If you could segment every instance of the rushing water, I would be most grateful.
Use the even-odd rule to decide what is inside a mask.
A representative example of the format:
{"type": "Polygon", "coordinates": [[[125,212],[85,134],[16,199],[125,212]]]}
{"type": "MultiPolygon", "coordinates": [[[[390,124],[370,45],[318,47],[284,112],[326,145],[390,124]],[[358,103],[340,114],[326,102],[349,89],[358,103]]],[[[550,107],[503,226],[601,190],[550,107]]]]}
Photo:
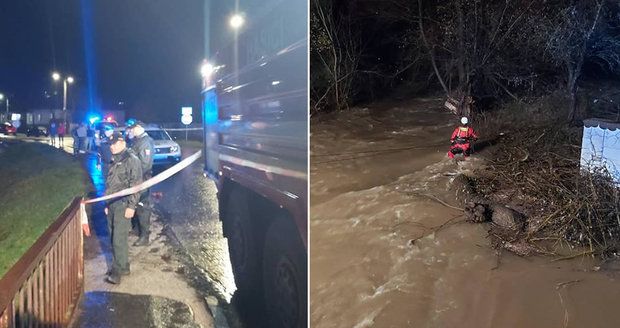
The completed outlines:
{"type": "Polygon", "coordinates": [[[479,154],[458,165],[446,159],[448,140],[457,119],[442,110],[438,100],[418,100],[394,105],[384,105],[326,117],[312,121],[311,152],[311,327],[620,327],[620,311],[615,310],[620,301],[620,283],[613,269],[598,270],[599,264],[590,259],[553,262],[548,257],[521,258],[505,252],[500,256],[489,245],[486,225],[461,222],[460,211],[443,205],[427,196],[431,195],[458,207],[452,185],[455,174],[472,169],[482,162],[479,154]]]}

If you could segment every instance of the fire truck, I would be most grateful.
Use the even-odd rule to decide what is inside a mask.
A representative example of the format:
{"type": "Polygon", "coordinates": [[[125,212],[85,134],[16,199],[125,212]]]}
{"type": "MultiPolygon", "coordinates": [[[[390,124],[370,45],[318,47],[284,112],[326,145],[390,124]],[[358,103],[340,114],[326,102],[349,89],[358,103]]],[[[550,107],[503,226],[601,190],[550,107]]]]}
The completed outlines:
{"type": "Polygon", "coordinates": [[[254,0],[242,2],[205,0],[205,58],[201,70],[203,78],[202,99],[205,174],[216,182],[218,189],[219,211],[224,233],[227,240],[237,291],[242,297],[259,295],[265,305],[270,327],[307,327],[307,303],[308,141],[308,79],[307,0],[254,0]]]}

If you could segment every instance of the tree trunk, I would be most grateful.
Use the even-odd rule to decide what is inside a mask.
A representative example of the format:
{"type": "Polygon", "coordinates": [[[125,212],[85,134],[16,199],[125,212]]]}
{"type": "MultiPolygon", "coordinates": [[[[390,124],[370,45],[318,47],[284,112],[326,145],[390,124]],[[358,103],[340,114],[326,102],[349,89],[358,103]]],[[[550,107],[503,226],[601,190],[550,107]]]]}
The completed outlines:
{"type": "Polygon", "coordinates": [[[458,22],[458,33],[459,35],[457,61],[457,67],[459,82],[458,88],[464,92],[466,91],[466,86],[467,80],[465,70],[465,59],[466,55],[464,41],[465,43],[464,21],[463,12],[460,1],[457,1],[455,5],[457,14],[458,22]]]}
{"type": "Polygon", "coordinates": [[[423,20],[422,1],[418,0],[419,15],[418,22],[421,36],[425,46],[429,52],[432,65],[435,73],[447,96],[449,93],[448,89],[441,75],[437,66],[433,48],[429,45],[424,32],[423,24],[423,20]]]}
{"type": "Polygon", "coordinates": [[[571,124],[576,122],[577,116],[577,81],[579,77],[582,68],[583,60],[583,54],[573,68],[570,64],[571,63],[567,64],[568,74],[568,78],[567,87],[569,95],[569,114],[568,119],[571,124]]]}

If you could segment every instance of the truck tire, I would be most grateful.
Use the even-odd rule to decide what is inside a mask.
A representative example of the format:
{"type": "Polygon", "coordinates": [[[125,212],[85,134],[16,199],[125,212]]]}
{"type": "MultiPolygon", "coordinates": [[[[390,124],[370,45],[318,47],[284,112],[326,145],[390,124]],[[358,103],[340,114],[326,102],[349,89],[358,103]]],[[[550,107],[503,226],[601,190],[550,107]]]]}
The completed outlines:
{"type": "Polygon", "coordinates": [[[265,304],[270,327],[279,328],[300,328],[307,327],[307,254],[299,235],[297,228],[291,220],[280,218],[273,221],[266,234],[263,256],[263,272],[265,304]]]}
{"type": "Polygon", "coordinates": [[[235,281],[240,296],[243,298],[254,296],[259,290],[261,279],[260,263],[261,260],[259,251],[260,247],[257,241],[255,231],[255,224],[250,215],[247,194],[239,189],[232,190],[227,202],[227,211],[225,219],[225,231],[228,242],[229,253],[235,281]]]}

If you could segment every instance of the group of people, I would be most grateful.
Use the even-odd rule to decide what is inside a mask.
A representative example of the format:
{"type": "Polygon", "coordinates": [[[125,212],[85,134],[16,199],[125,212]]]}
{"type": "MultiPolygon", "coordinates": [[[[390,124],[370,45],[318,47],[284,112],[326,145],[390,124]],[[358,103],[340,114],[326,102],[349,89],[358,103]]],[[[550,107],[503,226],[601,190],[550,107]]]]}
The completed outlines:
{"type": "MultiPolygon", "coordinates": [[[[95,128],[84,123],[80,123],[79,125],[70,130],[71,135],[73,138],[73,144],[74,154],[83,153],[89,151],[93,151],[96,149],[95,142],[95,128]]],[[[48,127],[48,132],[50,140],[50,145],[60,147],[64,147],[64,138],[70,128],[70,124],[64,121],[55,120],[51,120],[48,127]]]]}
{"type": "Polygon", "coordinates": [[[49,130],[50,144],[53,146],[57,146],[56,139],[58,139],[58,146],[62,147],[64,143],[64,137],[66,133],[67,129],[67,122],[63,121],[52,120],[50,123],[49,130]]]}
{"type": "MultiPolygon", "coordinates": [[[[105,194],[110,195],[125,189],[137,186],[151,178],[152,174],[154,148],[153,141],[144,130],[144,124],[136,120],[128,120],[126,135],[107,127],[104,132],[105,140],[100,146],[100,156],[106,181],[105,186],[105,194]]],[[[150,223],[152,211],[152,205],[149,188],[127,196],[113,199],[106,203],[105,212],[112,241],[113,259],[112,268],[106,273],[106,281],[113,284],[120,284],[122,275],[130,275],[130,268],[128,254],[129,243],[128,238],[129,234],[132,229],[132,220],[140,238],[132,245],[137,246],[147,246],[150,242],[150,223]]]]}
{"type": "Polygon", "coordinates": [[[94,151],[96,147],[95,146],[95,131],[93,127],[82,122],[76,127],[71,131],[74,142],[73,143],[74,154],[83,153],[89,151],[94,151]]]}

